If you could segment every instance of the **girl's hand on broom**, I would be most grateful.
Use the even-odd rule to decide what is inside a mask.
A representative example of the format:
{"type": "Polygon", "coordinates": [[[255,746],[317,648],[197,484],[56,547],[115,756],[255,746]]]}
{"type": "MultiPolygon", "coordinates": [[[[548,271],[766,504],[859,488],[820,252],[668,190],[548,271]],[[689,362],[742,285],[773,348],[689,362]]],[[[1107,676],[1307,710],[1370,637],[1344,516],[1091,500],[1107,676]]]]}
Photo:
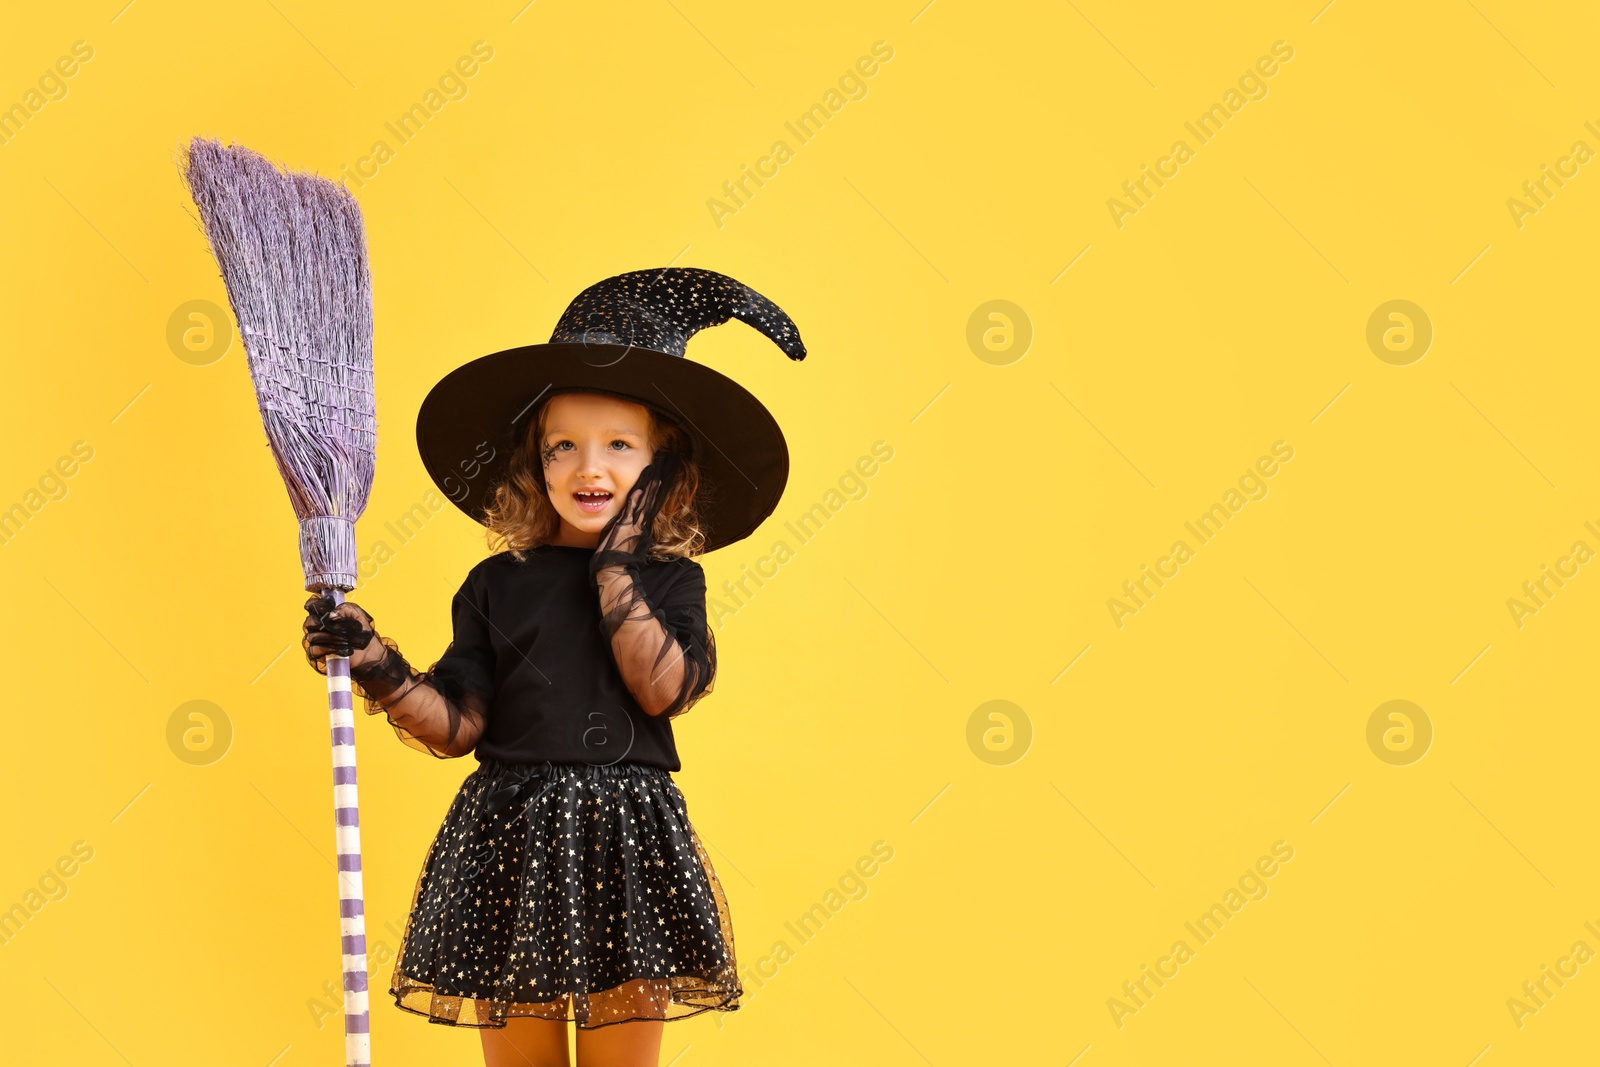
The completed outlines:
{"type": "Polygon", "coordinates": [[[321,673],[326,673],[325,659],[330,656],[350,657],[352,671],[382,657],[385,650],[376,633],[371,616],[351,600],[335,606],[331,597],[324,595],[313,595],[305,604],[307,616],[303,623],[304,634],[302,644],[309,662],[321,673]]]}

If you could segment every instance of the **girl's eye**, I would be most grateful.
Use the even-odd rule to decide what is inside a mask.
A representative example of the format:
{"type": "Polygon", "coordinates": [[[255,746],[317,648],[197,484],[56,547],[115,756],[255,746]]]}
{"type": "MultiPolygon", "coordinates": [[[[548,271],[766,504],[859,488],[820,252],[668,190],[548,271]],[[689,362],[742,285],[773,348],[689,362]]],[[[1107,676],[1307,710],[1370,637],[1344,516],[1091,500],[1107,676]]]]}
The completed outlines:
{"type": "MultiPolygon", "coordinates": [[[[572,443],[570,441],[563,439],[552,444],[551,448],[558,451],[563,449],[561,447],[572,443]]],[[[622,439],[614,439],[611,444],[620,444],[627,448],[631,447],[628,442],[622,439]]]]}

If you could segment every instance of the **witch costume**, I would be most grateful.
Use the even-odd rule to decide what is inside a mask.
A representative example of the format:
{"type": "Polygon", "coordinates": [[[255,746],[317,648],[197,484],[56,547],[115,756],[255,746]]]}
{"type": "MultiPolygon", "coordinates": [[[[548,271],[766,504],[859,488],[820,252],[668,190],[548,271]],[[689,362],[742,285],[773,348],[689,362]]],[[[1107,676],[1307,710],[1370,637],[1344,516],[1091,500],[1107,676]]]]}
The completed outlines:
{"type": "MultiPolygon", "coordinates": [[[[635,1020],[676,1020],[711,1010],[736,1011],[742,994],[727,901],[671,773],[680,769],[670,723],[710,691],[717,666],[701,565],[690,557],[649,557],[649,503],[663,493],[659,469],[651,491],[631,494],[614,524],[643,524],[633,537],[604,537],[597,549],[551,544],[490,556],[471,570],[452,601],[453,641],[425,674],[411,668],[386,636],[382,658],[350,672],[369,714],[385,714],[404,743],[443,758],[474,752],[480,765],[464,780],[432,842],[418,879],[390,990],[398,1007],[442,1024],[500,1028],[517,1016],[570,1021],[585,1030],[635,1020]],[[623,680],[618,655],[638,664],[672,663],[672,690],[651,695],[658,714],[647,714],[623,680]]],[[[683,356],[693,333],[736,317],[758,329],[794,361],[807,354],[792,320],[774,304],[734,279],[706,270],[671,267],[618,275],[591,286],[570,303],[548,343],[494,353],[457,368],[436,385],[421,405],[416,437],[428,473],[456,505],[481,523],[515,448],[547,399],[564,392],[599,392],[641,404],[682,428],[702,481],[697,503],[707,551],[745,538],[774,510],[788,476],[788,452],[778,424],[757,399],[732,380],[683,356]]]]}

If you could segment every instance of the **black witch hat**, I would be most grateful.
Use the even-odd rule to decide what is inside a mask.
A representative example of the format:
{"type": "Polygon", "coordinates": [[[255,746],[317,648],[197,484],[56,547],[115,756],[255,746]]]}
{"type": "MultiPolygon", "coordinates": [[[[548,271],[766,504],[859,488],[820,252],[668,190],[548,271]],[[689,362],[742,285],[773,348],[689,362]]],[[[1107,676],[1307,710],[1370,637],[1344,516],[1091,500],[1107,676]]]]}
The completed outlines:
{"type": "Polygon", "coordinates": [[[685,431],[702,478],[698,502],[708,552],[748,537],[775,508],[788,478],[788,450],[780,427],[758,399],[733,380],[703,364],[685,359],[685,343],[698,331],[736,317],[765,334],[794,361],[807,355],[794,322],[770,300],[729,276],[697,268],[669,267],[625,273],[603,280],[580,293],[561,316],[548,343],[520,347],[481,357],[452,371],[433,387],[418,410],[417,439],[425,469],[447,497],[476,521],[484,523],[497,484],[505,478],[514,447],[546,401],[562,392],[597,392],[639,403],[674,421],[685,431]]]}

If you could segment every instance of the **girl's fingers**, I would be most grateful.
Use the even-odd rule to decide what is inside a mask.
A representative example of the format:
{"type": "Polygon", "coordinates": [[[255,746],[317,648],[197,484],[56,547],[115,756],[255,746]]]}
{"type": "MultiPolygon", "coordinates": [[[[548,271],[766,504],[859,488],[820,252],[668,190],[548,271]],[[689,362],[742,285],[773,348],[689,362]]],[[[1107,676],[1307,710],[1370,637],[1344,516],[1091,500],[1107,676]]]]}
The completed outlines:
{"type": "Polygon", "coordinates": [[[332,645],[312,644],[311,651],[315,658],[322,659],[330,657],[338,657],[351,658],[354,650],[347,645],[332,645]]]}
{"type": "Polygon", "coordinates": [[[320,660],[330,656],[350,657],[354,651],[349,644],[335,635],[319,631],[309,635],[305,642],[306,653],[312,658],[320,660]]]}
{"type": "Polygon", "coordinates": [[[348,657],[352,655],[356,647],[365,648],[375,634],[371,628],[371,618],[358,606],[348,602],[334,606],[331,596],[312,596],[306,603],[307,616],[302,624],[304,633],[303,644],[309,656],[320,659],[330,655],[348,657]]]}

